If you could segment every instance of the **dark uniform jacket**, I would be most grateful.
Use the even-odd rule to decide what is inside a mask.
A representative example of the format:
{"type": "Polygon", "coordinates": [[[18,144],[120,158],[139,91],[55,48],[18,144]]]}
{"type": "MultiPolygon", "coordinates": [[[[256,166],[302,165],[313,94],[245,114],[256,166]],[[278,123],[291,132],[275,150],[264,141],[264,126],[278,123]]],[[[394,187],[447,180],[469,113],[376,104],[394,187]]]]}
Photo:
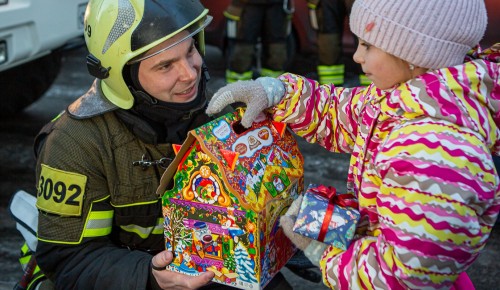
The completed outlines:
{"type": "MultiPolygon", "coordinates": [[[[40,211],[38,230],[39,243],[36,252],[36,259],[41,269],[55,284],[57,289],[145,289],[156,285],[155,279],[150,279],[150,262],[153,255],[164,249],[161,203],[161,197],[156,195],[160,177],[174,156],[171,143],[158,143],[154,131],[145,121],[126,110],[116,109],[89,118],[75,119],[67,112],[44,128],[37,138],[38,151],[36,176],[38,182],[37,205],[40,211]]],[[[184,133],[209,121],[203,108],[181,121],[184,133]]]]}

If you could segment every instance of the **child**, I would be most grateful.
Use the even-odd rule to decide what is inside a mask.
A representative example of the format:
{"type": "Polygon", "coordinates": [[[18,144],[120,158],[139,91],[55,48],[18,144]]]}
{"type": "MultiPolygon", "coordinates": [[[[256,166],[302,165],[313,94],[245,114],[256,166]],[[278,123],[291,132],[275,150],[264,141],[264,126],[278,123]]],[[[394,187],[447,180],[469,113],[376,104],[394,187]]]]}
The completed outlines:
{"type": "Polygon", "coordinates": [[[368,87],[344,88],[319,84],[312,80],[289,73],[277,78],[260,78],[254,81],[236,82],[220,89],[210,103],[206,113],[213,114],[232,102],[246,102],[247,108],[242,124],[248,127],[260,112],[269,107],[274,120],[287,123],[296,134],[333,152],[349,152],[351,156],[347,188],[358,197],[361,220],[357,237],[345,252],[291,232],[298,199],[282,220],[282,226],[289,237],[314,262],[320,264],[325,285],[337,289],[425,289],[463,287],[470,282],[465,273],[485,246],[500,209],[500,182],[491,155],[500,155],[500,44],[481,52],[477,45],[485,32],[487,17],[483,0],[441,0],[437,1],[385,0],[355,0],[350,19],[351,30],[360,39],[354,58],[372,82],[368,87]]]}

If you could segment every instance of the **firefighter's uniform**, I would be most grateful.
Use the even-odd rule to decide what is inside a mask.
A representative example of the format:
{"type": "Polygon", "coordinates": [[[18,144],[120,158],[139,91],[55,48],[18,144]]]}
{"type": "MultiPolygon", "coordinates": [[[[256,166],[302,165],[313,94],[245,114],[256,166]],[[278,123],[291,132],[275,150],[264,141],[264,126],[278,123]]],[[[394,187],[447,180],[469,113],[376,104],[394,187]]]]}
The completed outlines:
{"type": "Polygon", "coordinates": [[[320,84],[327,84],[342,85],[344,82],[345,65],[341,63],[342,51],[342,36],[345,18],[346,18],[346,8],[344,0],[308,0],[308,8],[310,9],[311,25],[317,30],[318,58],[318,62],[317,71],[320,84]]]}
{"type": "Polygon", "coordinates": [[[174,156],[172,144],[182,144],[188,131],[209,121],[209,117],[204,112],[206,107],[205,84],[208,75],[203,64],[196,99],[186,103],[166,103],[148,94],[139,81],[139,68],[141,61],[152,57],[186,40],[196,40],[196,53],[204,54],[203,30],[211,21],[207,8],[197,1],[171,0],[137,0],[123,1],[89,0],[84,19],[85,40],[88,51],[87,68],[96,79],[89,91],[69,106],[66,111],[42,129],[35,142],[35,151],[38,155],[36,168],[38,221],[38,244],[35,255],[39,267],[58,289],[130,289],[159,288],[151,273],[152,256],[165,248],[162,222],[161,197],[155,194],[162,174],[174,156]],[[179,6],[186,9],[171,9],[179,6]]]}
{"type": "Polygon", "coordinates": [[[252,78],[254,62],[256,62],[256,44],[260,41],[262,45],[262,52],[260,74],[262,76],[276,77],[283,73],[288,60],[286,40],[291,31],[291,19],[293,12],[293,0],[233,0],[224,13],[227,20],[227,35],[230,44],[226,74],[226,82],[231,83],[240,80],[248,80],[252,78]]]}
{"type": "MultiPolygon", "coordinates": [[[[310,11],[311,26],[317,30],[318,58],[317,72],[318,74],[318,81],[322,84],[333,84],[337,86],[343,85],[345,81],[345,64],[342,63],[342,56],[343,52],[342,45],[342,40],[345,22],[353,2],[353,0],[308,0],[308,7],[310,11]]],[[[361,85],[367,85],[371,82],[362,73],[359,77],[359,81],[361,85]]]]}
{"type": "MultiPolygon", "coordinates": [[[[155,194],[162,174],[174,156],[170,140],[176,143],[183,142],[178,136],[209,121],[208,117],[203,111],[205,106],[192,111],[190,118],[179,117],[177,121],[172,118],[166,128],[170,130],[165,140],[159,140],[159,135],[151,125],[128,110],[119,109],[79,121],[70,113],[63,113],[59,118],[48,125],[37,138],[36,142],[41,148],[37,161],[38,196],[36,205],[40,208],[38,235],[39,240],[36,259],[49,278],[66,277],[60,280],[72,284],[55,285],[67,289],[86,289],[87,282],[99,289],[135,289],[147,284],[149,264],[153,255],[164,249],[164,242],[161,205],[161,198],[155,194]],[[136,267],[108,267],[114,264],[136,265],[136,267]]],[[[95,83],[89,94],[100,90],[95,83]]]]}

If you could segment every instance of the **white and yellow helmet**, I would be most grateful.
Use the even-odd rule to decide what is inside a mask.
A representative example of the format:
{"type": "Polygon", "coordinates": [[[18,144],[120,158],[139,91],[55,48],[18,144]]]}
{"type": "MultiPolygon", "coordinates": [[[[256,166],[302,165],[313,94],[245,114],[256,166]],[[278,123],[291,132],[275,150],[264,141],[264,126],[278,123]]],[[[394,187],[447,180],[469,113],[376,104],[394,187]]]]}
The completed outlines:
{"type": "Polygon", "coordinates": [[[158,54],[197,34],[197,46],[201,54],[204,54],[204,39],[203,30],[210,22],[212,17],[207,15],[209,11],[197,0],[90,0],[85,13],[84,24],[85,28],[84,35],[89,54],[87,58],[87,66],[90,74],[100,79],[102,90],[106,98],[115,105],[126,110],[133,106],[134,98],[123,76],[123,69],[125,65],[135,63],[158,54]],[[165,48],[152,54],[145,54],[149,50],[180,32],[186,30],[190,32],[188,36],[165,48]]]}

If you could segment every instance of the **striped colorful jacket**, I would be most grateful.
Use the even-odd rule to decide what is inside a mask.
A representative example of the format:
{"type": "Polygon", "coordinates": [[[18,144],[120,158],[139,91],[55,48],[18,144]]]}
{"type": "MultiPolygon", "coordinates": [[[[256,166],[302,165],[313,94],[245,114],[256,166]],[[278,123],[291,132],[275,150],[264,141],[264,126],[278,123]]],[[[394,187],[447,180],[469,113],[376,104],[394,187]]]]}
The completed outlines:
{"type": "Polygon", "coordinates": [[[362,217],[357,238],[345,252],[329,246],[320,262],[325,284],[333,289],[449,289],[460,273],[465,271],[476,259],[487,241],[500,209],[500,181],[492,160],[492,154],[500,155],[500,54],[498,50],[489,49],[484,51],[475,51],[464,64],[429,72],[387,91],[380,90],[372,85],[368,87],[343,88],[319,84],[315,81],[293,74],[285,74],[279,77],[287,86],[289,92],[273,110],[275,120],[289,123],[290,128],[309,142],[318,144],[333,152],[351,153],[347,188],[358,196],[362,217]]]}

